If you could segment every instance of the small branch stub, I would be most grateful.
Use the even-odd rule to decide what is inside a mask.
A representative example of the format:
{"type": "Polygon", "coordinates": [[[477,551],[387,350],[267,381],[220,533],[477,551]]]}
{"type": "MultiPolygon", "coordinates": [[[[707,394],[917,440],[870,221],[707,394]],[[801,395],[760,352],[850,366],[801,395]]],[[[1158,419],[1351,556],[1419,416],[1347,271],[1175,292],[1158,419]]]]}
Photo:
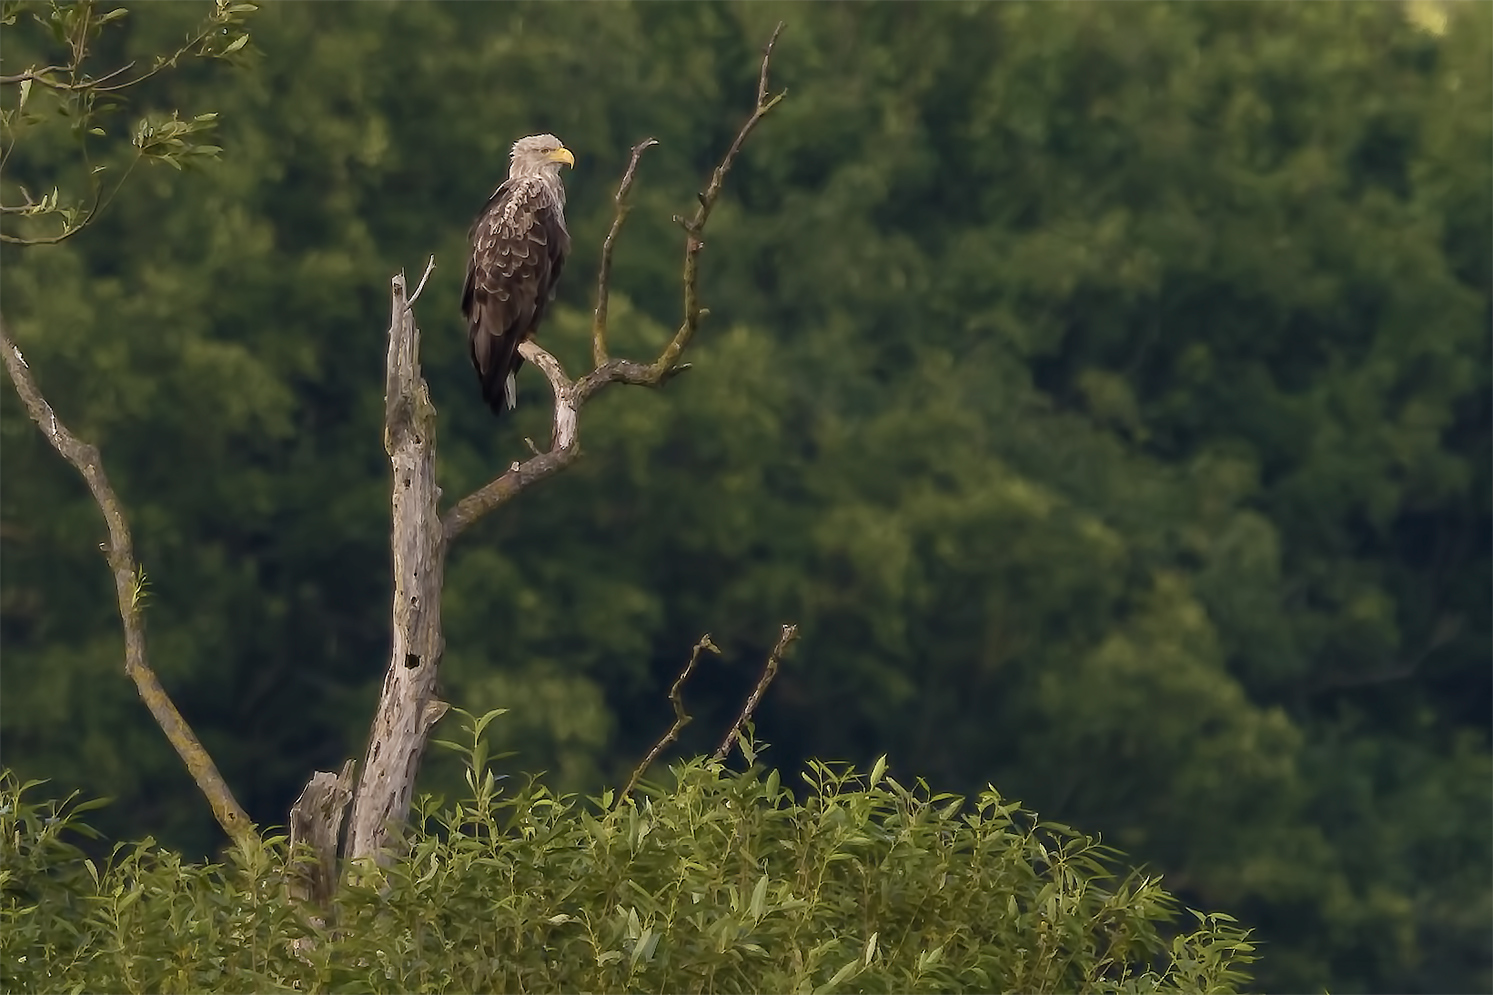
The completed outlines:
{"type": "Polygon", "coordinates": [[[551,451],[568,450],[576,447],[578,438],[578,409],[574,396],[574,385],[568,378],[557,359],[530,339],[518,345],[520,355],[540,369],[550,381],[555,403],[551,445],[551,451]]]}
{"type": "Polygon", "coordinates": [[[324,912],[328,910],[337,885],[337,847],[347,808],[352,798],[354,763],[349,759],[338,774],[319,771],[314,774],[289,812],[289,846],[291,854],[290,893],[298,900],[312,903],[324,912]],[[297,852],[303,844],[309,851],[297,852]]]}

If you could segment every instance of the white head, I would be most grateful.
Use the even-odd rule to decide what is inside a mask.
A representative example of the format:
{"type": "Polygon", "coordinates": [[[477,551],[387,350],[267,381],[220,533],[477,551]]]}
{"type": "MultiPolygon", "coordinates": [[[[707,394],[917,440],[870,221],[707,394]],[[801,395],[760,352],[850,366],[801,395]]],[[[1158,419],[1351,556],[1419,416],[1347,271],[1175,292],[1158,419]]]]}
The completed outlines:
{"type": "Polygon", "coordinates": [[[519,139],[512,147],[511,154],[510,178],[529,176],[541,176],[558,184],[559,169],[562,164],[574,167],[574,156],[554,135],[540,134],[519,139]]]}

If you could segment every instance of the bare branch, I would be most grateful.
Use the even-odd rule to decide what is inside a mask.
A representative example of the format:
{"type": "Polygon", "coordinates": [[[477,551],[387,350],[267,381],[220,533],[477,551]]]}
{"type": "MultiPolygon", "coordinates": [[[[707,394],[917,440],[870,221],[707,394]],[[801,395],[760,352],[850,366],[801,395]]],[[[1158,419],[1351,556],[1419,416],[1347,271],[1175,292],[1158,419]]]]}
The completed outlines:
{"type": "Polygon", "coordinates": [[[58,84],[45,78],[49,73],[69,71],[70,66],[51,65],[38,70],[29,70],[20,74],[0,76],[0,85],[11,84],[18,84],[24,82],[38,82],[44,85],[62,89],[71,88],[64,84],[58,84]]]}
{"type": "Polygon", "coordinates": [[[597,300],[593,320],[593,365],[598,368],[606,365],[608,358],[606,343],[606,329],[612,254],[615,241],[631,208],[627,199],[634,181],[638,164],[643,153],[648,148],[659,144],[655,139],[649,138],[633,147],[629,163],[614,197],[615,211],[613,223],[603,243],[598,279],[597,300]]]}
{"type": "Polygon", "coordinates": [[[721,162],[713,172],[709,186],[698,196],[699,204],[692,219],[681,222],[686,232],[686,243],[684,267],[684,311],[682,323],[675,336],[654,364],[656,375],[661,378],[672,367],[691,340],[705,312],[699,307],[696,287],[698,270],[697,257],[704,244],[702,237],[706,223],[722,189],[725,179],[745,141],[763,117],[786,96],[786,90],[770,98],[766,95],[771,56],[777,39],[783,28],[783,23],[779,22],[763,51],[756,102],[753,112],[741,129],[721,162]]]}
{"type": "Polygon", "coordinates": [[[632,774],[627,784],[617,797],[615,806],[619,807],[628,796],[646,771],[668,745],[676,741],[681,729],[693,719],[685,711],[682,701],[682,688],[695,667],[702,650],[708,650],[718,656],[720,652],[707,632],[696,644],[686,665],[675,679],[668,696],[675,715],[674,722],[666,733],[653,747],[632,774]]]}
{"type": "Polygon", "coordinates": [[[424,272],[417,286],[409,298],[407,306],[412,307],[418,299],[423,291],[429,276],[435,267],[435,261],[433,253],[429,258],[424,272]]]}
{"type": "Polygon", "coordinates": [[[472,524],[525,488],[557,472],[572,463],[580,454],[578,443],[578,409],[584,398],[577,385],[570,381],[555,358],[529,339],[519,345],[519,354],[543,371],[549,380],[554,396],[554,418],[550,450],[531,457],[461,500],[442,517],[444,540],[448,543],[472,524]]]}
{"type": "Polygon", "coordinates": [[[578,416],[574,396],[574,387],[556,358],[530,340],[521,343],[518,348],[519,354],[544,372],[550,382],[554,396],[555,406],[551,445],[551,451],[575,448],[578,436],[578,416]]]}
{"type": "Polygon", "coordinates": [[[142,605],[143,579],[133,556],[132,541],[124,510],[106,476],[97,447],[77,439],[59,419],[39,389],[20,350],[13,343],[3,322],[0,318],[0,350],[10,378],[29,415],[53,446],[84,478],[107,524],[109,542],[103,545],[114,577],[125,642],[125,669],[150,712],[190,772],[222,828],[245,851],[257,842],[257,834],[248,816],[239,805],[208,754],[170,698],[147,662],[142,605]]]}
{"type": "Polygon", "coordinates": [[[797,625],[784,624],[779,639],[769,655],[761,678],[746,702],[740,715],[714,754],[714,760],[724,760],[739,733],[743,730],[758,706],[765,692],[777,674],[780,661],[798,635],[797,625]]]}

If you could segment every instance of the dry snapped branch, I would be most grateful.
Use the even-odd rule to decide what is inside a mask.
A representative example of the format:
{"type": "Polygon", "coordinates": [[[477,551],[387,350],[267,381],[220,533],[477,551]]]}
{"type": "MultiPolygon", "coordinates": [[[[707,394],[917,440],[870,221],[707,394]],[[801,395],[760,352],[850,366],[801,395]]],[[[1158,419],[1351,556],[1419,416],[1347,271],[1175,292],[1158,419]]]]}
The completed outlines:
{"type": "Polygon", "coordinates": [[[288,844],[291,856],[289,884],[292,895],[298,899],[325,908],[329,907],[337,885],[337,851],[343,819],[353,791],[353,762],[348,760],[339,773],[316,772],[290,809],[288,824],[289,835],[288,844]]]}

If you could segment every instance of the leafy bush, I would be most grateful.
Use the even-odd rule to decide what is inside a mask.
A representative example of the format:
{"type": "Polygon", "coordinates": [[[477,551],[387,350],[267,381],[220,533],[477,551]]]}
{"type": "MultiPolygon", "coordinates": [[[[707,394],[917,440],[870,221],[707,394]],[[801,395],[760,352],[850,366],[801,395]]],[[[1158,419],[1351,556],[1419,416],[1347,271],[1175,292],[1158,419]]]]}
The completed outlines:
{"type": "Polygon", "coordinates": [[[879,762],[868,776],[813,762],[800,803],[772,771],[733,772],[701,759],[674,766],[670,786],[646,783],[617,807],[610,793],[588,801],[554,795],[535,781],[503,794],[491,772],[467,773],[471,796],[448,807],[422,799],[406,858],[383,870],[360,866],[338,895],[330,925],[286,898],[283,837],[249,853],[230,851],[224,864],[193,864],[149,841],[117,847],[101,867],[68,840],[85,805],[30,800],[31,788],[6,771],[0,789],[4,900],[0,912],[0,986],[9,991],[365,991],[1228,992],[1245,982],[1253,947],[1228,915],[1196,913],[1196,930],[1166,938],[1176,904],[1153,877],[1113,873],[1115,853],[1064,826],[1043,823],[989,789],[971,806],[959,797],[902,787],[879,762]]]}

